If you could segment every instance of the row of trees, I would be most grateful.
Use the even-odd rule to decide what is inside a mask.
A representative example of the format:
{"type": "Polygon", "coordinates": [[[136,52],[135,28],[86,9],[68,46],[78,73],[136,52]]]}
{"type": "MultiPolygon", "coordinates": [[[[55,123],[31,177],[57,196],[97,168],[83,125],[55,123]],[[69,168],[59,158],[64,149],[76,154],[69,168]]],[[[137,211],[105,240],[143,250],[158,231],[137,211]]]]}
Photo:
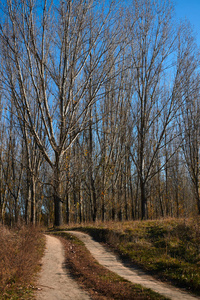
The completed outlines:
{"type": "Polygon", "coordinates": [[[60,225],[64,222],[75,222],[105,220],[143,219],[161,217],[187,215],[191,213],[200,213],[199,173],[200,135],[199,107],[200,101],[199,56],[189,24],[185,23],[178,25],[175,18],[171,1],[149,0],[134,0],[127,3],[112,1],[72,0],[65,1],[9,0],[1,8],[0,32],[1,60],[0,83],[1,102],[0,119],[1,125],[0,148],[0,217],[1,221],[18,222],[20,217],[33,224],[42,220],[60,225]]]}

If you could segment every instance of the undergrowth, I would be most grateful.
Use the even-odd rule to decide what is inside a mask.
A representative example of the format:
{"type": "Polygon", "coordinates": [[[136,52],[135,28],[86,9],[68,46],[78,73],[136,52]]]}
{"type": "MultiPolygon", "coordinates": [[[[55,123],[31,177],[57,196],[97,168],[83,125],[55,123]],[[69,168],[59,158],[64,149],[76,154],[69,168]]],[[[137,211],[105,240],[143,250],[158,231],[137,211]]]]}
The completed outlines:
{"type": "Polygon", "coordinates": [[[9,299],[13,300],[16,299],[32,299],[33,293],[34,276],[39,269],[39,262],[42,256],[44,248],[44,239],[42,235],[37,228],[24,226],[10,230],[6,227],[0,226],[0,300],[9,299]]]}

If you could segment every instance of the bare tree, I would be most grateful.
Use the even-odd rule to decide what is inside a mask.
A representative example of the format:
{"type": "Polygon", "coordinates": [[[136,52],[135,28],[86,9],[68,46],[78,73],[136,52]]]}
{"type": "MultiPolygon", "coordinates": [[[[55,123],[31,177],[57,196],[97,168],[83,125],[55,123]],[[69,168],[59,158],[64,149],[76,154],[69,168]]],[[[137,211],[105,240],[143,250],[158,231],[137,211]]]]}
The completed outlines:
{"type": "Polygon", "coordinates": [[[80,133],[86,127],[86,122],[91,106],[97,99],[100,89],[108,74],[108,70],[104,57],[110,46],[117,36],[113,33],[113,37],[108,43],[104,42],[105,37],[103,33],[108,23],[113,21],[112,0],[106,10],[103,3],[96,3],[81,0],[62,2],[56,5],[44,0],[38,9],[39,3],[29,0],[21,2],[9,1],[7,7],[7,17],[1,22],[1,38],[4,61],[4,83],[13,99],[19,115],[32,135],[43,156],[54,171],[54,185],[55,225],[60,225],[62,221],[62,209],[61,188],[62,176],[60,169],[64,155],[74,142],[80,133]],[[101,63],[101,71],[93,84],[93,92],[85,107],[83,103],[91,77],[101,63]],[[35,125],[35,117],[33,107],[38,106],[38,114],[37,118],[41,118],[46,135],[49,143],[44,142],[35,125]],[[89,58],[94,47],[96,54],[92,69],[88,72],[84,73],[89,58]],[[88,43],[90,36],[90,17],[93,13],[96,17],[92,35],[92,41],[88,43]]]}
{"type": "Polygon", "coordinates": [[[180,37],[180,54],[182,61],[184,53],[184,64],[182,70],[184,74],[183,79],[181,83],[182,89],[181,95],[183,103],[181,109],[179,121],[180,131],[182,139],[182,148],[185,160],[192,183],[193,189],[193,193],[196,200],[197,210],[198,208],[198,214],[200,214],[200,195],[199,191],[200,183],[200,171],[199,167],[200,145],[200,123],[199,119],[200,111],[200,79],[198,71],[199,63],[198,57],[196,51],[196,46],[191,34],[190,25],[184,26],[185,35],[180,37]]]}
{"type": "Polygon", "coordinates": [[[148,191],[148,183],[158,171],[164,168],[165,162],[158,157],[162,154],[161,150],[164,148],[164,144],[170,142],[169,137],[165,141],[165,134],[169,127],[173,126],[173,120],[179,110],[181,104],[180,99],[181,88],[180,83],[183,78],[182,68],[186,57],[182,54],[183,59],[179,59],[178,29],[173,25],[173,8],[170,1],[144,1],[134,1],[133,8],[137,16],[135,26],[132,27],[132,21],[129,26],[131,40],[130,41],[130,52],[129,56],[132,63],[132,102],[133,122],[135,122],[133,129],[133,143],[131,155],[137,170],[140,186],[141,210],[141,218],[144,219],[148,217],[147,205],[148,191]],[[161,166],[156,170],[155,165],[159,158],[161,166]]]}

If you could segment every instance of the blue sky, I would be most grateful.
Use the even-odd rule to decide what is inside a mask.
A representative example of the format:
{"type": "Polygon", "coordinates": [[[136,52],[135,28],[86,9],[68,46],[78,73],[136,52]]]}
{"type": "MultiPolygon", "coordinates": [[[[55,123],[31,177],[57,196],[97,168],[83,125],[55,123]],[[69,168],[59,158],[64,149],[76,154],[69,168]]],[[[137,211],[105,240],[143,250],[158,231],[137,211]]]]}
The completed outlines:
{"type": "MultiPolygon", "coordinates": [[[[200,0],[172,0],[173,3],[174,1],[175,7],[175,12],[178,19],[182,19],[183,21],[186,17],[189,20],[192,26],[197,38],[197,43],[200,48],[200,0]]],[[[0,6],[3,2],[5,4],[6,1],[4,0],[0,0],[0,6]]],[[[58,1],[56,0],[55,0],[53,1],[58,1]]]]}
{"type": "Polygon", "coordinates": [[[200,48],[200,0],[174,0],[175,5],[175,9],[176,15],[178,19],[183,19],[183,21],[186,17],[190,22],[195,33],[197,38],[197,43],[200,48]]]}

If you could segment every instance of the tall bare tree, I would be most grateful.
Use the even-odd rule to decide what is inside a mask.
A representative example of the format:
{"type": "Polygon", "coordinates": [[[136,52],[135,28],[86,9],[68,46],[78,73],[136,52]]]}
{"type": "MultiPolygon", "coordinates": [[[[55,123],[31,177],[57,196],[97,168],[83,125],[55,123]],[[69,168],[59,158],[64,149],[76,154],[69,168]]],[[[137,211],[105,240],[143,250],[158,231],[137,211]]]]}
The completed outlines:
{"type": "Polygon", "coordinates": [[[118,38],[115,33],[108,43],[103,42],[105,38],[104,30],[113,19],[113,1],[108,3],[108,7],[104,8],[104,2],[97,3],[90,1],[79,0],[62,2],[54,4],[45,0],[40,4],[31,0],[21,1],[8,1],[6,15],[1,24],[1,41],[3,45],[2,50],[4,58],[4,82],[7,86],[9,93],[13,99],[19,115],[34,138],[43,156],[54,171],[54,193],[55,215],[55,225],[60,225],[62,221],[62,209],[61,188],[62,176],[60,169],[64,155],[86,125],[86,121],[92,105],[97,100],[98,94],[103,83],[107,79],[108,69],[104,57],[110,46],[118,38]],[[90,80],[100,63],[101,71],[93,84],[93,92],[85,107],[83,103],[90,80]],[[38,118],[42,119],[45,134],[48,139],[48,143],[44,142],[37,130],[33,107],[38,106],[38,118]],[[94,46],[96,54],[91,71],[85,73],[84,71],[94,46]],[[93,13],[96,17],[92,35],[92,40],[89,44],[90,34],[90,18],[93,13]]]}
{"type": "Polygon", "coordinates": [[[184,35],[180,36],[179,40],[180,44],[180,56],[183,61],[183,54],[184,56],[184,64],[182,68],[183,75],[181,83],[182,91],[181,96],[183,103],[180,113],[179,121],[180,131],[182,139],[182,148],[185,160],[192,183],[193,189],[193,193],[196,200],[197,210],[198,208],[198,214],[200,214],[200,171],[199,167],[200,153],[200,123],[199,119],[200,111],[200,76],[198,71],[199,65],[199,56],[197,55],[196,46],[194,39],[192,36],[190,27],[187,23],[187,26],[183,24],[184,35]]]}
{"type": "MultiPolygon", "coordinates": [[[[173,124],[172,122],[181,105],[180,98],[181,89],[180,84],[183,74],[181,71],[185,60],[184,49],[182,55],[183,60],[179,58],[178,28],[173,25],[173,7],[170,1],[154,1],[145,0],[141,1],[134,1],[133,8],[137,16],[135,26],[129,25],[130,33],[130,57],[132,64],[132,104],[133,120],[135,120],[135,124],[133,128],[133,144],[131,156],[137,170],[140,185],[141,211],[141,219],[148,218],[147,206],[148,190],[148,182],[155,174],[155,165],[158,160],[165,143],[170,141],[165,141],[165,134],[169,127],[173,124]]],[[[164,167],[165,163],[161,158],[160,160],[161,166],[156,172],[160,170],[164,167]]]]}

